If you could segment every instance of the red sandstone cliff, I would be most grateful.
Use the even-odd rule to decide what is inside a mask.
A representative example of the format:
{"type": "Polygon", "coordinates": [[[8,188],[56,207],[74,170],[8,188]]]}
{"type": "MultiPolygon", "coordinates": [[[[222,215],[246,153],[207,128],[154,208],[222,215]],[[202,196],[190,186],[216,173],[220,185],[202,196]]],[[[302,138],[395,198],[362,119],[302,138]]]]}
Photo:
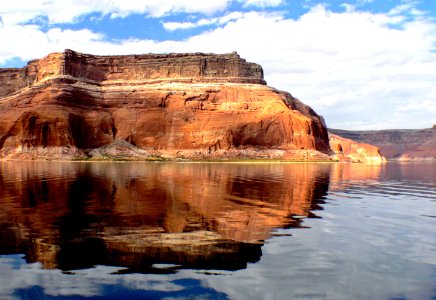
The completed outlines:
{"type": "Polygon", "coordinates": [[[339,161],[363,162],[366,163],[380,163],[386,161],[385,157],[381,154],[380,149],[372,145],[365,143],[359,142],[339,136],[329,132],[329,140],[331,149],[335,152],[336,156],[339,161]]]}
{"type": "Polygon", "coordinates": [[[138,157],[145,158],[154,156],[199,158],[242,157],[269,157],[291,159],[314,159],[325,158],[330,151],[327,131],[322,120],[312,109],[290,95],[266,86],[261,66],[247,62],[235,53],[221,55],[197,53],[189,54],[106,56],[94,56],[67,50],[62,53],[53,53],[42,59],[29,62],[23,69],[0,69],[0,158],[50,158],[97,157],[138,157]]]}
{"type": "Polygon", "coordinates": [[[436,159],[436,124],[433,128],[421,129],[398,129],[384,130],[362,131],[350,131],[334,129],[330,129],[328,130],[340,136],[364,143],[369,143],[378,147],[387,159],[398,160],[432,160],[436,159]]]}

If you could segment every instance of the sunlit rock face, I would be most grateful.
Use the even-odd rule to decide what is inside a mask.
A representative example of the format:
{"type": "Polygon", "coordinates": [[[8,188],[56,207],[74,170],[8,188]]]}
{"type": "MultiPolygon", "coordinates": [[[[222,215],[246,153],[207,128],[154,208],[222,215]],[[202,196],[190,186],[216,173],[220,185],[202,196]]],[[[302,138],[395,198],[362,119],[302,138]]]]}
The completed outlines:
{"type": "Polygon", "coordinates": [[[29,62],[23,69],[0,69],[0,158],[68,158],[88,156],[99,157],[145,157],[154,156],[200,158],[211,157],[259,157],[319,159],[330,152],[327,132],[322,120],[312,109],[290,95],[267,86],[264,80],[262,66],[247,62],[234,53],[220,55],[198,53],[186,54],[107,56],[94,56],[67,50],[62,53],[53,53],[42,59],[29,62]]]}
{"type": "Polygon", "coordinates": [[[436,124],[432,128],[420,129],[398,129],[382,130],[360,131],[351,131],[335,129],[330,129],[330,131],[336,134],[356,141],[362,143],[368,143],[379,148],[383,154],[387,159],[398,160],[436,160],[436,124]]]}
{"type": "Polygon", "coordinates": [[[381,163],[386,161],[386,158],[381,153],[379,148],[369,144],[361,142],[357,142],[334,134],[329,132],[329,140],[331,149],[335,152],[336,158],[340,161],[362,162],[367,163],[381,163]]]}
{"type": "Polygon", "coordinates": [[[199,164],[105,163],[10,162],[1,162],[0,188],[2,192],[0,199],[0,253],[25,253],[28,261],[42,263],[45,268],[58,268],[66,270],[85,268],[99,264],[120,266],[143,272],[164,272],[153,267],[157,263],[175,264],[181,267],[215,269],[239,269],[260,259],[264,242],[279,228],[291,226],[301,226],[302,218],[313,217],[329,187],[330,165],[301,164],[297,165],[275,164],[267,166],[263,164],[199,164]]]}

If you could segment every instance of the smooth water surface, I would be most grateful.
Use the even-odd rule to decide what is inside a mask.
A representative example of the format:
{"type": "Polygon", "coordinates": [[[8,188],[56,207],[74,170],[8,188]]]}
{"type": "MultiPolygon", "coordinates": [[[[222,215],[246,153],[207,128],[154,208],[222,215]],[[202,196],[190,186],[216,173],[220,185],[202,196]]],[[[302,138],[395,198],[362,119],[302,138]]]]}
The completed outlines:
{"type": "Polygon", "coordinates": [[[226,163],[71,162],[0,162],[0,299],[318,299],[436,299],[436,163],[390,163],[383,165],[344,164],[226,163]]]}

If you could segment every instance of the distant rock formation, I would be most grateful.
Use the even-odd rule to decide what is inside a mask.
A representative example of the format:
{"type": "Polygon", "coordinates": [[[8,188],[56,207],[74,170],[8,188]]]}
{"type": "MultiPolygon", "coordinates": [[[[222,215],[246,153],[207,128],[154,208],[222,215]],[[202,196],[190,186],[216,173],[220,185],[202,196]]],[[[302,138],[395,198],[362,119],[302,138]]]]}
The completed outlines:
{"type": "Polygon", "coordinates": [[[339,136],[329,132],[329,136],[330,146],[335,153],[338,160],[341,161],[362,162],[367,163],[381,163],[387,160],[380,151],[380,149],[372,145],[365,143],[359,142],[339,136]]]}
{"type": "Polygon", "coordinates": [[[270,158],[307,160],[326,159],[331,152],[327,131],[322,119],[312,109],[290,95],[267,86],[264,80],[262,66],[247,62],[236,53],[219,55],[198,53],[186,54],[156,54],[113,56],[95,56],[66,50],[62,53],[53,53],[42,59],[30,61],[26,67],[19,69],[0,69],[0,158],[15,159],[65,159],[89,157],[106,158],[151,158],[155,157],[200,159],[209,158],[270,158]]]}
{"type": "Polygon", "coordinates": [[[379,147],[383,155],[385,155],[387,159],[402,160],[432,160],[436,159],[436,124],[432,128],[422,129],[405,129],[362,131],[351,131],[335,129],[329,129],[329,131],[340,136],[360,142],[368,143],[379,147]]]}

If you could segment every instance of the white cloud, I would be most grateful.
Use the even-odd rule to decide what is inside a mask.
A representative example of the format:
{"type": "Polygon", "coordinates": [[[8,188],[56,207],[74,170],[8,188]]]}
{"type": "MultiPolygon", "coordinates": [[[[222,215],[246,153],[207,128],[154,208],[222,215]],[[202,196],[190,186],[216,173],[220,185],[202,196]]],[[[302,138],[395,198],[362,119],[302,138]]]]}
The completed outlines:
{"type": "MultiPolygon", "coordinates": [[[[361,129],[377,126],[381,128],[411,128],[428,127],[435,123],[434,112],[436,97],[436,52],[436,22],[422,14],[411,15],[404,7],[396,8],[387,13],[374,13],[350,10],[340,13],[330,11],[325,6],[317,5],[297,20],[287,19],[279,13],[251,12],[236,12],[190,22],[162,23],[169,30],[197,27],[212,24],[218,27],[182,41],[158,41],[134,39],[112,41],[100,34],[87,30],[76,31],[56,29],[44,32],[37,25],[9,25],[3,17],[4,25],[0,30],[0,40],[9,47],[0,47],[0,63],[17,56],[24,60],[43,56],[51,52],[70,48],[78,51],[99,54],[124,54],[158,52],[195,52],[200,51],[221,53],[235,51],[248,60],[259,63],[264,67],[266,79],[270,85],[290,92],[324,116],[329,126],[338,128],[361,129]],[[408,115],[402,112],[401,107],[415,107],[415,103],[426,103],[431,109],[421,110],[411,109],[408,115]]],[[[162,8],[166,11],[171,8],[162,8]]]]}
{"type": "Polygon", "coordinates": [[[132,0],[128,1],[120,0],[102,0],[98,1],[86,0],[21,0],[19,1],[2,1],[0,8],[0,14],[5,23],[10,24],[20,24],[35,20],[39,18],[47,18],[50,24],[54,24],[71,23],[76,22],[85,15],[93,13],[98,13],[104,15],[109,15],[113,18],[127,17],[132,14],[144,14],[156,18],[171,14],[183,13],[197,13],[207,15],[212,15],[218,12],[224,11],[232,2],[239,2],[245,7],[274,7],[278,6],[284,2],[283,0],[178,0],[132,0]]]}
{"type": "Polygon", "coordinates": [[[165,22],[162,24],[165,29],[169,31],[180,30],[191,29],[197,27],[206,25],[207,24],[201,25],[198,23],[200,22],[165,22]]]}
{"type": "Polygon", "coordinates": [[[243,3],[243,6],[247,7],[252,6],[265,8],[263,7],[276,7],[282,4],[283,4],[284,0],[237,0],[242,3],[243,3]]]}
{"type": "Polygon", "coordinates": [[[160,17],[172,13],[178,13],[182,12],[191,13],[199,13],[209,15],[223,10],[229,5],[232,0],[210,0],[206,1],[202,0],[133,0],[129,1],[119,0],[103,0],[99,1],[83,0],[53,0],[49,1],[43,0],[21,0],[19,1],[2,1],[0,8],[0,13],[5,23],[12,24],[16,24],[28,22],[39,17],[46,17],[51,24],[70,23],[76,21],[85,15],[92,13],[98,13],[114,17],[125,17],[132,14],[145,14],[154,17],[160,17]]]}
{"type": "Polygon", "coordinates": [[[372,0],[357,0],[356,3],[356,5],[361,6],[366,4],[371,3],[374,1],[372,0]]]}
{"type": "Polygon", "coordinates": [[[162,23],[163,27],[168,31],[181,30],[191,29],[193,28],[217,24],[223,25],[229,22],[234,21],[238,19],[243,17],[243,13],[239,12],[232,12],[220,17],[211,18],[209,19],[203,18],[195,22],[166,22],[162,23]]]}
{"type": "Polygon", "coordinates": [[[60,51],[67,48],[87,50],[89,46],[102,45],[103,35],[91,31],[87,29],[79,30],[65,30],[58,28],[53,28],[46,32],[42,31],[40,27],[36,25],[14,25],[0,28],[0,38],[8,47],[0,47],[0,64],[14,57],[18,57],[23,60],[28,60],[44,56],[51,52],[60,51]]]}
{"type": "Polygon", "coordinates": [[[201,19],[195,22],[166,22],[162,23],[162,24],[165,29],[169,31],[180,30],[190,29],[198,27],[206,26],[215,24],[219,22],[219,18],[213,18],[211,19],[201,19]]]}

